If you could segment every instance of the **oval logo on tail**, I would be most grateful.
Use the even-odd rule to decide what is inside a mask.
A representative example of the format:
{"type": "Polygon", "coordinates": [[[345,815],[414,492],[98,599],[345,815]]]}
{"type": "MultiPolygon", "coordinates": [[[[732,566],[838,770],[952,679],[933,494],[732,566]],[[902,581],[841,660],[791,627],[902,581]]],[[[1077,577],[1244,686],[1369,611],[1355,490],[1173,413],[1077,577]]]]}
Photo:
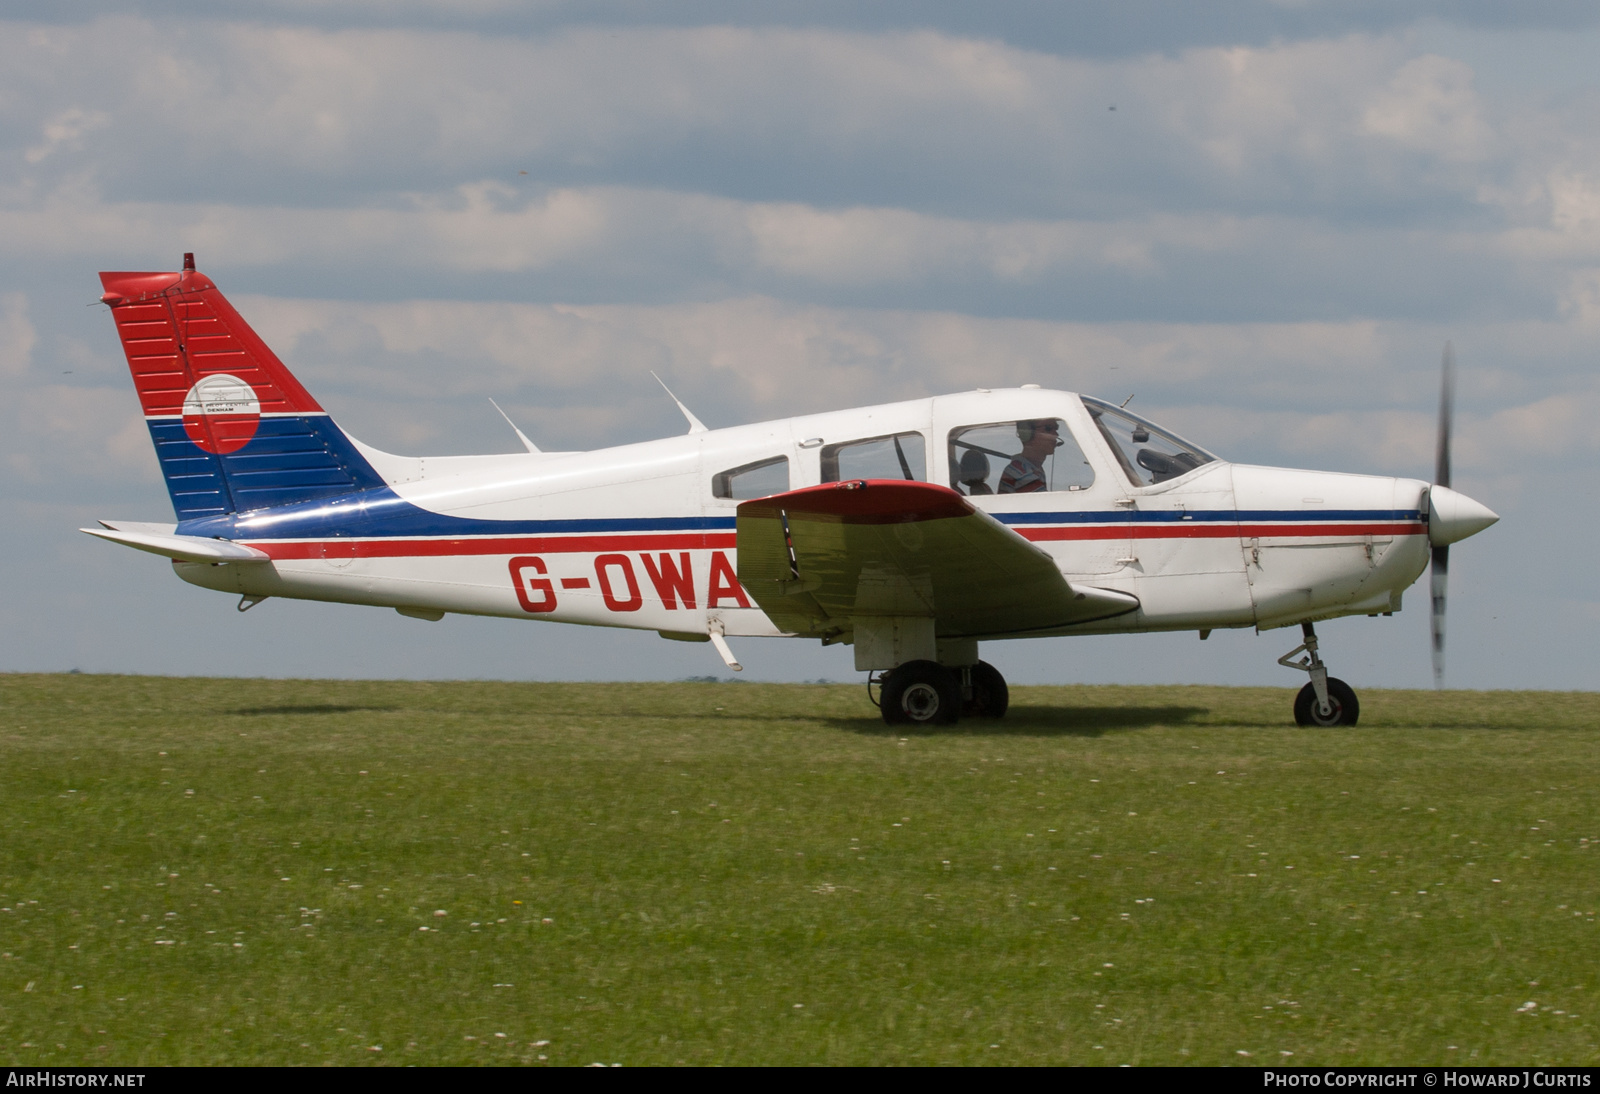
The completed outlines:
{"type": "Polygon", "coordinates": [[[194,385],[185,396],[183,407],[183,423],[187,435],[201,450],[214,454],[229,454],[242,448],[255,436],[260,420],[260,403],[252,387],[238,378],[224,373],[205,377],[194,385]]]}

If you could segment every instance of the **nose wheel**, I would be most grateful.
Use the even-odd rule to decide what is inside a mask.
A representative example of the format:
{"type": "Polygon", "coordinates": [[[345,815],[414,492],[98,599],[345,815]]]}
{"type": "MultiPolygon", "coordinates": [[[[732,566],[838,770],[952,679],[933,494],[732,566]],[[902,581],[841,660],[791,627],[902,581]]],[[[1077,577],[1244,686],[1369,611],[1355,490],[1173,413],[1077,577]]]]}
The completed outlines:
{"type": "Polygon", "coordinates": [[[1297,694],[1293,708],[1296,725],[1327,727],[1356,725],[1359,718],[1359,703],[1355,692],[1343,681],[1329,676],[1325,665],[1318,653],[1318,640],[1312,623],[1302,623],[1304,642],[1277,661],[1281,665],[1307,672],[1311,679],[1297,694]]]}

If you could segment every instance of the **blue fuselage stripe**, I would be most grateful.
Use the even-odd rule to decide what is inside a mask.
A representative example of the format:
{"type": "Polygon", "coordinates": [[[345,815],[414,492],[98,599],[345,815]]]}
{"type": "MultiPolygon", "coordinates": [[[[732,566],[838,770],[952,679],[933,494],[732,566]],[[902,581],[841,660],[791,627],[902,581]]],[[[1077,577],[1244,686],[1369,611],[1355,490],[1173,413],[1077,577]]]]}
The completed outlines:
{"type": "MultiPolygon", "coordinates": [[[[252,512],[190,520],[179,526],[179,534],[247,540],[312,539],[336,537],[403,538],[732,531],[737,526],[733,515],[580,519],[490,520],[433,513],[400,497],[386,486],[252,512]]],[[[991,514],[1006,525],[1025,526],[1184,522],[1236,524],[1362,522],[1420,522],[1423,514],[1415,510],[1320,510],[1098,511],[1006,513],[991,514]]]]}

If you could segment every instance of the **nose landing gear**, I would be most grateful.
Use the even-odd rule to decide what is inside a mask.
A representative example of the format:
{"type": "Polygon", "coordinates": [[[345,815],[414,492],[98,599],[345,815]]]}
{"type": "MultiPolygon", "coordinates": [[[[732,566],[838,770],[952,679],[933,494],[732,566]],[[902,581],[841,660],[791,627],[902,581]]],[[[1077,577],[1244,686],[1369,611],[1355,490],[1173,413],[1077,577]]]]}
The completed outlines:
{"type": "Polygon", "coordinates": [[[1318,640],[1312,623],[1302,623],[1303,643],[1277,661],[1281,665],[1307,672],[1311,680],[1297,694],[1293,708],[1297,725],[1327,727],[1356,725],[1359,717],[1359,704],[1355,692],[1343,681],[1329,676],[1325,665],[1318,654],[1318,640]],[[1306,656],[1297,661],[1292,659],[1303,652],[1306,656]]]}

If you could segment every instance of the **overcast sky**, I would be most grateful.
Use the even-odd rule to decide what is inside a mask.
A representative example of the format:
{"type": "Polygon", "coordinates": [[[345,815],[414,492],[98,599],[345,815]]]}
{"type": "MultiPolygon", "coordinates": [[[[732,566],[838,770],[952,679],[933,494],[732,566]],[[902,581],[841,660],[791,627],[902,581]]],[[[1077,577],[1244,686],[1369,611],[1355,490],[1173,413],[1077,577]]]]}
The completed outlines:
{"type": "MultiPolygon", "coordinates": [[[[654,368],[710,426],[1024,381],[1115,397],[1236,461],[1430,477],[1440,350],[1452,338],[1462,367],[1455,483],[1504,519],[1452,553],[1450,681],[1454,686],[1588,688],[1600,610],[1594,480],[1600,469],[1600,9],[1591,3],[1191,2],[514,3],[496,0],[152,2],[66,4],[56,21],[37,21],[39,6],[0,2],[0,436],[7,580],[0,587],[0,669],[268,675],[643,679],[726,673],[710,649],[621,632],[453,617],[431,625],[384,610],[271,601],[240,617],[232,598],[183,585],[162,561],[77,534],[97,517],[168,521],[172,514],[107,311],[93,303],[100,269],[174,269],[187,250],[353,435],[407,455],[517,450],[491,396],[543,447],[588,448],[682,432],[681,417],[648,375],[654,368]]],[[[1300,683],[1272,662],[1298,639],[1283,631],[993,644],[984,654],[1016,681],[1300,683]]],[[[1340,621],[1321,628],[1332,670],[1358,687],[1428,685],[1426,584],[1394,619],[1340,621]]],[[[848,651],[749,639],[739,651],[755,679],[855,678],[848,651]]]]}

